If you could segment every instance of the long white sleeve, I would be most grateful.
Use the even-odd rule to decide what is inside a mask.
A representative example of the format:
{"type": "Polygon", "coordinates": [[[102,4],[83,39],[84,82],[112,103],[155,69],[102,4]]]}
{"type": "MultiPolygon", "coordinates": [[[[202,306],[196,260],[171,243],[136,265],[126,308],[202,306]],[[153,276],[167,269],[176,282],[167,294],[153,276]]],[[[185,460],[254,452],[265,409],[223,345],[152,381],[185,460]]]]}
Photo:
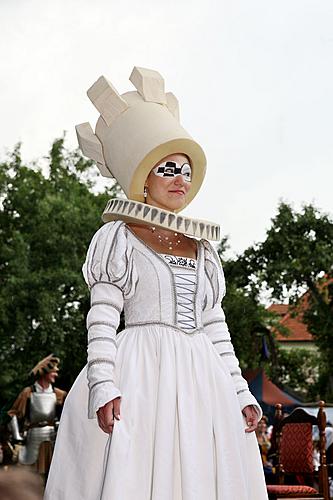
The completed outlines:
{"type": "Polygon", "coordinates": [[[249,390],[247,381],[243,378],[239,364],[239,362],[235,354],[227,324],[225,320],[225,314],[220,304],[217,304],[211,309],[204,311],[203,316],[203,324],[205,333],[207,334],[219,354],[229,369],[235,388],[241,410],[243,410],[246,406],[251,405],[255,406],[261,419],[262,413],[261,409],[256,399],[249,390]]]}
{"type": "Polygon", "coordinates": [[[203,326],[206,333],[229,370],[236,392],[241,410],[250,405],[254,405],[260,417],[262,416],[262,411],[256,399],[249,390],[247,381],[243,378],[237,357],[236,357],[224,312],[221,305],[222,300],[225,294],[225,281],[220,259],[218,255],[209,242],[205,242],[206,253],[205,264],[205,270],[208,284],[206,294],[206,298],[203,313],[203,326]]]}
{"type": "Polygon", "coordinates": [[[120,321],[120,314],[123,308],[124,300],[134,292],[137,275],[133,267],[132,250],[127,240],[121,220],[116,222],[105,224],[94,236],[91,242],[83,269],[85,279],[90,289],[91,307],[87,317],[88,343],[88,355],[87,374],[89,390],[88,417],[95,418],[98,409],[121,394],[115,383],[114,371],[117,348],[116,332],[120,321]]]}
{"type": "Polygon", "coordinates": [[[120,313],[123,307],[123,296],[121,290],[110,283],[96,283],[91,289],[91,307],[87,317],[88,343],[88,360],[87,373],[89,388],[89,393],[88,414],[89,418],[94,418],[98,409],[113,399],[121,395],[119,389],[115,386],[114,375],[114,366],[117,349],[116,332],[119,325],[120,317],[120,313]]]}

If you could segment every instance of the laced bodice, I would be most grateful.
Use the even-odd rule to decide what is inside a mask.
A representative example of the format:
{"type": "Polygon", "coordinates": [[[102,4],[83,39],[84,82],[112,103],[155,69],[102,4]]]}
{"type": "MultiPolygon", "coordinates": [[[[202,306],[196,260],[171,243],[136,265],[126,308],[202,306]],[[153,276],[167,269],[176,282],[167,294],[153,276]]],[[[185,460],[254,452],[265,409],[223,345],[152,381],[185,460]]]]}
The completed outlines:
{"type": "Polygon", "coordinates": [[[168,254],[161,254],[166,262],[168,263],[173,273],[176,291],[177,309],[177,326],[185,331],[189,332],[195,329],[196,325],[195,321],[194,308],[195,293],[197,278],[196,271],[197,263],[196,259],[186,257],[176,256],[168,254]]]}

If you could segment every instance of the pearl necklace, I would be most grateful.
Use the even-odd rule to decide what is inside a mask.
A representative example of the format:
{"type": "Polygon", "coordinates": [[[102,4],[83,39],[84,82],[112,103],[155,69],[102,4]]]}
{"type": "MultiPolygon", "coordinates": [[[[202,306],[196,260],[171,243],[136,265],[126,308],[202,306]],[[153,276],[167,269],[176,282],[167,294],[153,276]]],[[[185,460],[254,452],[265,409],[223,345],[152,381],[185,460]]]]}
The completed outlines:
{"type": "Polygon", "coordinates": [[[174,240],[172,241],[169,236],[165,236],[161,235],[155,226],[152,226],[150,229],[154,235],[156,234],[160,244],[163,246],[167,246],[169,250],[173,251],[174,248],[178,246],[181,242],[181,240],[177,238],[179,236],[177,232],[174,232],[174,235],[177,239],[177,241],[174,240]]]}

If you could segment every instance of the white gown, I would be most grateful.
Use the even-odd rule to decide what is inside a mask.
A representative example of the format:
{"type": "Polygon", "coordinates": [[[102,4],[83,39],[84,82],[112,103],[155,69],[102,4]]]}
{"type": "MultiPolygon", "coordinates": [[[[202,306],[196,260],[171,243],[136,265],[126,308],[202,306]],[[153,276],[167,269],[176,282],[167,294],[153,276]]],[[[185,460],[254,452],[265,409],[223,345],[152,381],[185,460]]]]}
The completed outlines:
{"type": "Polygon", "coordinates": [[[220,303],[225,292],[224,278],[219,259],[215,251],[206,240],[199,241],[197,260],[164,256],[155,252],[135,235],[122,221],[106,224],[96,233],[90,245],[83,271],[91,292],[91,308],[87,318],[88,336],[88,363],[76,380],[65,402],[44,500],[267,500],[261,461],[255,434],[244,433],[245,423],[241,411],[246,405],[255,405],[261,415],[261,410],[241,374],[220,303]],[[112,435],[108,436],[99,429],[96,418],[96,410],[117,396],[121,396],[121,421],[116,421],[112,435]],[[124,308],[126,328],[116,336],[120,312],[124,308]]]}

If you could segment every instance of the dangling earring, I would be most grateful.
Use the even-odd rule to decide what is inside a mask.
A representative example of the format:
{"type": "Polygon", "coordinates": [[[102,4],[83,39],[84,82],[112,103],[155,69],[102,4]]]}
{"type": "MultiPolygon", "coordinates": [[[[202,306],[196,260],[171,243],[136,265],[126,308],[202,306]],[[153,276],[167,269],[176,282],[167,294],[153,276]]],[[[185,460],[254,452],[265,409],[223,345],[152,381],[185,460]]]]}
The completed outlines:
{"type": "Polygon", "coordinates": [[[143,194],[145,203],[148,201],[146,200],[148,191],[147,186],[144,186],[144,190],[143,194]]]}

